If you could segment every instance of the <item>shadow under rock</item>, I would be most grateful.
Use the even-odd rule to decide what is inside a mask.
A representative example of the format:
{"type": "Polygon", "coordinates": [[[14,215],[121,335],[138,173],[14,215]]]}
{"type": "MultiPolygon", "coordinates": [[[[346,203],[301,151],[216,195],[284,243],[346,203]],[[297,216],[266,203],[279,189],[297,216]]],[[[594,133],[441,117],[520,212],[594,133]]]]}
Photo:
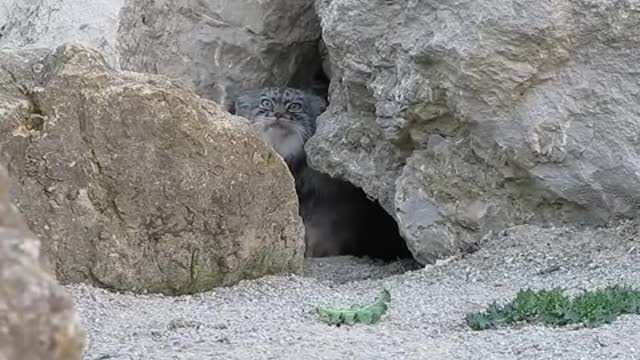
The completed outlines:
{"type": "Polygon", "coordinates": [[[344,283],[375,279],[380,279],[395,275],[399,275],[409,271],[417,270],[423,267],[419,263],[412,259],[403,259],[392,262],[387,262],[365,257],[343,256],[335,257],[311,258],[305,258],[304,276],[317,279],[318,281],[338,283],[344,283]]]}

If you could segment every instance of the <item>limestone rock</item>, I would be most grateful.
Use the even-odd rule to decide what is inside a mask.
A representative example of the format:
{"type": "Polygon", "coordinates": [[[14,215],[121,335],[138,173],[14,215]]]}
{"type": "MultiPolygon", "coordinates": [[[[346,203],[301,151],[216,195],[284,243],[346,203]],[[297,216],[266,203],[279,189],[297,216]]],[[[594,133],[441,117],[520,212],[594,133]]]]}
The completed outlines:
{"type": "Polygon", "coordinates": [[[119,21],[119,13],[126,0],[3,0],[0,6],[0,48],[27,49],[49,48],[54,49],[66,42],[74,42],[91,46],[99,50],[103,54],[110,65],[117,68],[120,58],[117,41],[119,21]]]}
{"type": "Polygon", "coordinates": [[[9,180],[5,169],[1,166],[0,171],[0,359],[42,360],[46,359],[57,360],[81,360],[85,334],[75,310],[73,302],[70,296],[43,267],[40,251],[40,242],[28,229],[17,209],[9,202],[9,180]]]}
{"type": "Polygon", "coordinates": [[[185,84],[161,76],[117,71],[109,67],[97,50],[68,44],[34,63],[29,51],[0,55],[0,61],[9,64],[0,73],[0,108],[9,113],[0,124],[0,153],[15,183],[13,197],[32,230],[43,239],[44,250],[50,257],[59,279],[64,283],[85,282],[111,289],[156,292],[168,294],[192,293],[267,274],[300,271],[304,252],[303,229],[298,213],[293,180],[284,163],[241,119],[228,114],[213,102],[201,99],[185,84]]]}
{"type": "Polygon", "coordinates": [[[637,217],[640,201],[640,134],[640,86],[637,79],[640,68],[640,20],[634,0],[570,0],[566,1],[488,0],[465,2],[427,0],[402,2],[343,0],[316,0],[316,5],[323,28],[323,38],[332,63],[331,107],[319,120],[318,134],[307,145],[312,167],[346,178],[379,200],[398,221],[401,231],[417,259],[424,263],[459,251],[488,233],[518,223],[591,225],[605,223],[618,217],[637,217]]]}
{"type": "Polygon", "coordinates": [[[164,74],[193,81],[198,93],[222,104],[230,105],[239,91],[267,85],[292,85],[296,87],[309,86],[313,73],[321,65],[317,55],[317,44],[321,34],[320,24],[313,6],[313,0],[268,0],[264,1],[246,0],[237,1],[219,0],[202,1],[192,0],[130,0],[123,10],[119,32],[123,69],[164,74]]]}
{"type": "Polygon", "coordinates": [[[239,0],[235,1],[221,0],[198,1],[193,0],[4,0],[0,8],[0,48],[55,48],[67,42],[74,42],[95,48],[103,52],[110,66],[133,71],[155,73],[192,82],[198,94],[225,105],[231,104],[239,90],[268,85],[290,85],[300,87],[310,87],[314,71],[320,67],[320,61],[317,57],[317,44],[321,34],[320,25],[311,0],[239,0]]]}

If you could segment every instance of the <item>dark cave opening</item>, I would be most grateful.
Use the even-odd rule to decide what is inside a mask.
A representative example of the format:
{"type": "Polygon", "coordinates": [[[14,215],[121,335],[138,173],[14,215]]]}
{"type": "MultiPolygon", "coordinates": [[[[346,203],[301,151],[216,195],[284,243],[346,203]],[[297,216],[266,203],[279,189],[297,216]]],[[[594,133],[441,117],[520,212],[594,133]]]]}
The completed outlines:
{"type": "Polygon", "coordinates": [[[358,236],[358,244],[353,251],[349,251],[343,255],[351,255],[359,257],[367,256],[367,257],[389,261],[412,258],[412,255],[400,233],[397,223],[393,217],[375,200],[371,200],[362,189],[357,187],[349,182],[343,180],[348,186],[352,187],[353,196],[350,200],[357,204],[356,213],[351,214],[354,221],[352,225],[358,236]]]}
{"type": "MultiPolygon", "coordinates": [[[[396,220],[375,200],[371,200],[362,189],[354,185],[345,179],[333,178],[326,174],[322,173],[326,177],[330,178],[332,194],[325,194],[323,199],[319,200],[321,206],[333,206],[336,212],[343,211],[343,219],[333,219],[327,226],[332,226],[344,230],[345,224],[357,239],[347,239],[350,244],[342,248],[338,255],[350,255],[360,257],[367,257],[389,261],[412,258],[405,241],[400,234],[396,220]]],[[[331,73],[329,55],[321,39],[316,48],[315,60],[299,69],[293,79],[288,85],[294,87],[299,83],[308,84],[307,91],[321,97],[329,103],[329,89],[331,73]]],[[[308,231],[312,225],[304,224],[308,231]]]]}

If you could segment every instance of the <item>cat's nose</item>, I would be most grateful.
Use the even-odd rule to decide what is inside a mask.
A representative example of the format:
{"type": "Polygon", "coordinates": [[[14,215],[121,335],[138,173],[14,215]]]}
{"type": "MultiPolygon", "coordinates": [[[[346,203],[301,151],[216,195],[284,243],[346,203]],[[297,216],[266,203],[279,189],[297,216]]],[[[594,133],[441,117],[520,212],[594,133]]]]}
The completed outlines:
{"type": "Polygon", "coordinates": [[[273,115],[278,119],[282,118],[284,117],[284,113],[280,112],[277,112],[273,115]]]}

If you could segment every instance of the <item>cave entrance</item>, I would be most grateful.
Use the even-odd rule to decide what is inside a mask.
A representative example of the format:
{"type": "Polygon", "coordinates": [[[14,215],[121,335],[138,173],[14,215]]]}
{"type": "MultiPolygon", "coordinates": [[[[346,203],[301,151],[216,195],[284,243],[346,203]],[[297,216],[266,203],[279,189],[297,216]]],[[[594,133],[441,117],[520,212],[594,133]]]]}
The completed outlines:
{"type": "MultiPolygon", "coordinates": [[[[398,226],[394,218],[375,200],[370,200],[363,190],[344,179],[334,178],[314,168],[312,172],[316,172],[314,181],[321,188],[315,192],[313,199],[305,199],[305,195],[298,192],[301,203],[300,211],[304,221],[308,245],[312,248],[318,248],[306,252],[306,257],[321,257],[347,255],[392,261],[400,259],[411,259],[412,256],[399,232],[398,226]],[[316,236],[324,237],[320,240],[328,243],[327,248],[315,244],[312,238],[316,236]],[[318,229],[318,227],[327,227],[332,229],[318,229]],[[309,206],[308,201],[314,203],[309,206]]],[[[316,53],[311,62],[297,70],[287,86],[301,88],[328,101],[331,72],[331,64],[324,42],[320,40],[316,49],[316,53]]]]}
{"type": "MultiPolygon", "coordinates": [[[[350,255],[362,258],[366,257],[388,261],[413,258],[399,232],[398,226],[394,218],[376,201],[370,200],[363,190],[344,179],[336,178],[311,167],[305,159],[306,152],[303,145],[302,149],[293,149],[302,153],[301,157],[285,160],[296,182],[296,190],[299,200],[299,211],[304,223],[306,248],[305,258],[321,258],[350,255]]],[[[307,94],[322,97],[328,105],[331,72],[330,63],[321,41],[307,63],[301,65],[286,83],[285,87],[299,89],[307,94]]],[[[255,117],[266,116],[281,129],[289,127],[296,115],[286,113],[278,115],[272,111],[274,102],[284,101],[282,96],[273,95],[269,102],[272,106],[257,111],[255,117]],[[288,120],[281,122],[278,117],[286,115],[288,120]]],[[[290,139],[279,138],[268,141],[283,141],[298,142],[290,139]]],[[[251,106],[257,106],[261,102],[252,99],[251,106]]],[[[238,109],[234,107],[230,111],[236,114],[238,109]]],[[[264,87],[271,87],[275,84],[263,84],[264,87]]],[[[318,114],[316,111],[311,117],[315,119],[318,114]]],[[[286,103],[278,106],[289,107],[286,103]]]]}

